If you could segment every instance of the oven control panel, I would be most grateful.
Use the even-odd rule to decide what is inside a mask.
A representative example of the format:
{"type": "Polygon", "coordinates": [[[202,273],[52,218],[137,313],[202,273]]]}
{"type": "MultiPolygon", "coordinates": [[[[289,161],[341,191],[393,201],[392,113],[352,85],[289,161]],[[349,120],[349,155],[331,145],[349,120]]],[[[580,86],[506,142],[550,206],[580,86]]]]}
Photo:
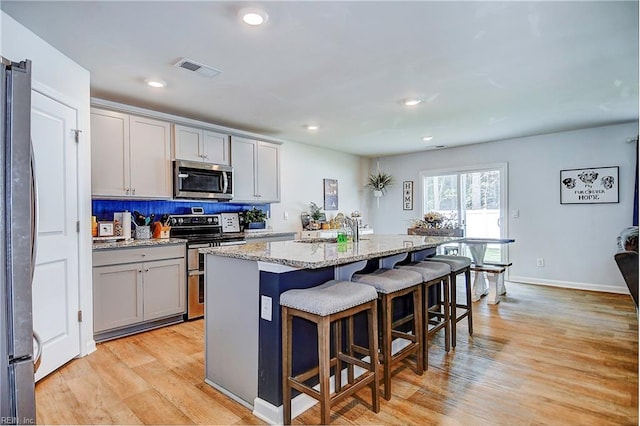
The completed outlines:
{"type": "Polygon", "coordinates": [[[169,221],[170,226],[174,227],[187,226],[191,227],[198,226],[220,226],[221,222],[220,215],[216,214],[211,215],[174,215],[170,216],[169,221]]]}

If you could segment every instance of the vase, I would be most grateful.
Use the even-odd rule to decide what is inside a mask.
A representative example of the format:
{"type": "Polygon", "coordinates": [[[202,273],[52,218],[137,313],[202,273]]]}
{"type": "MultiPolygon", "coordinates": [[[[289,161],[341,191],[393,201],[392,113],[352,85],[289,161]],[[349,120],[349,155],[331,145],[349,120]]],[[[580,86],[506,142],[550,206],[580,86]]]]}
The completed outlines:
{"type": "Polygon", "coordinates": [[[382,196],[383,194],[384,193],[380,190],[374,190],[373,193],[374,197],[378,198],[382,196]]]}

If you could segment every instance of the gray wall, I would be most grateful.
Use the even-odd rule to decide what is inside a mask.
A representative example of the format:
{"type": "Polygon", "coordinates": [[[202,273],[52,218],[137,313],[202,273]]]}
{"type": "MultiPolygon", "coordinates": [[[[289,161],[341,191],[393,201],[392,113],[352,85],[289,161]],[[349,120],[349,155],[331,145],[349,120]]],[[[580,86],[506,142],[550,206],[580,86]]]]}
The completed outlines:
{"type": "MultiPolygon", "coordinates": [[[[380,170],[393,174],[396,183],[386,195],[381,198],[379,209],[372,198],[368,198],[370,220],[377,233],[405,233],[409,220],[420,217],[422,212],[421,185],[418,172],[433,169],[455,168],[494,163],[508,163],[508,210],[520,210],[520,218],[507,217],[508,237],[516,238],[516,243],[509,246],[509,259],[513,262],[508,279],[515,281],[623,293],[629,293],[612,257],[616,249],[616,237],[621,229],[631,224],[635,173],[635,144],[626,142],[627,138],[635,138],[638,133],[638,123],[626,124],[536,136],[440,150],[432,150],[406,155],[380,158],[380,170]],[[560,205],[559,170],[602,166],[619,166],[620,191],[619,204],[560,205]],[[402,211],[401,183],[405,180],[414,180],[414,211],[402,211]],[[536,258],[545,258],[545,267],[536,267],[536,258]]],[[[377,161],[371,160],[370,170],[375,170],[377,161]]]]}

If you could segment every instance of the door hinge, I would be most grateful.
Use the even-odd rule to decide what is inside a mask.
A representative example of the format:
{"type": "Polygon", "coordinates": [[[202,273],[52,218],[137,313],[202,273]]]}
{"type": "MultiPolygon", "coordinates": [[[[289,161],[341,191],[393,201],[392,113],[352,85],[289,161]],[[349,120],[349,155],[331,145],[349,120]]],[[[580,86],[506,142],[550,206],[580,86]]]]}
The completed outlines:
{"type": "Polygon", "coordinates": [[[76,224],[76,230],[78,234],[80,231],[80,221],[77,221],[76,224]]]}
{"type": "Polygon", "coordinates": [[[78,143],[79,143],[80,132],[81,134],[82,130],[78,129],[72,129],[72,130],[75,134],[75,142],[78,143]]]}
{"type": "Polygon", "coordinates": [[[82,322],[83,320],[82,310],[79,310],[77,314],[78,318],[78,322],[82,322]]]}

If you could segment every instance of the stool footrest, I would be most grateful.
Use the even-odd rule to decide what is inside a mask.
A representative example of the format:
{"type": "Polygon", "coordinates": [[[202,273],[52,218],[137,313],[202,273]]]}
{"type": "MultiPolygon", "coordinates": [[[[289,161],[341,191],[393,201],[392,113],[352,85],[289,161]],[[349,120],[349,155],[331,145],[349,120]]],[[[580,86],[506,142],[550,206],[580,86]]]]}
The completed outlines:
{"type": "Polygon", "coordinates": [[[400,338],[411,341],[412,343],[416,343],[417,341],[416,335],[410,333],[398,331],[399,330],[391,330],[392,339],[396,338],[400,338]]]}
{"type": "Polygon", "coordinates": [[[392,329],[398,328],[400,326],[410,322],[413,322],[414,316],[412,313],[411,315],[407,315],[407,316],[392,323],[392,329]]]}
{"type": "Polygon", "coordinates": [[[368,362],[363,361],[360,359],[349,355],[347,354],[341,353],[338,355],[341,361],[354,365],[358,366],[366,370],[370,369],[370,363],[368,362]]]}
{"type": "MultiPolygon", "coordinates": [[[[337,402],[344,398],[349,396],[370,384],[370,382],[374,379],[374,375],[372,371],[367,371],[356,378],[353,383],[347,383],[341,387],[340,393],[332,393],[330,397],[331,403],[337,402]]],[[[315,389],[310,386],[295,380],[295,378],[289,378],[289,383],[290,387],[308,395],[318,400],[320,399],[320,391],[315,389]]]]}
{"type": "MultiPolygon", "coordinates": [[[[301,383],[306,381],[311,378],[318,375],[319,373],[319,367],[317,366],[290,378],[291,379],[301,383]]],[[[330,368],[334,368],[337,364],[337,360],[335,357],[330,360],[330,368]]]]}

